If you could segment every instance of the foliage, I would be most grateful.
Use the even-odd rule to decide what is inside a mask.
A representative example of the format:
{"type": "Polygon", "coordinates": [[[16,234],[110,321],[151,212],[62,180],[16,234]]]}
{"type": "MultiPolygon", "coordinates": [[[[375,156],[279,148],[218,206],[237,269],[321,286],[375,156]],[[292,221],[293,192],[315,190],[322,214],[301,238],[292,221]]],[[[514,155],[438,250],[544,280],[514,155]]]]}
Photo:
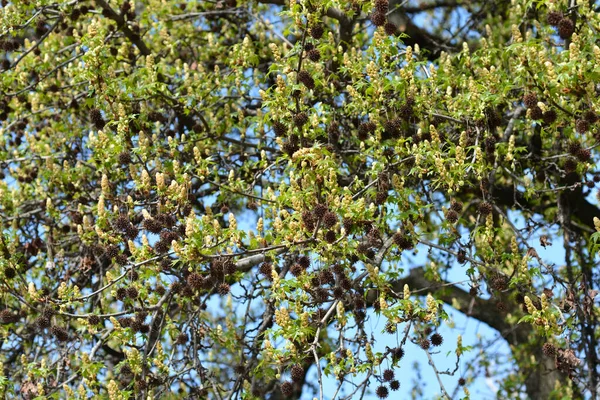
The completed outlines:
{"type": "Polygon", "coordinates": [[[469,386],[493,360],[486,343],[446,342],[440,332],[455,328],[448,314],[452,308],[488,325],[512,346],[511,373],[485,371],[499,385],[498,398],[596,398],[598,394],[598,244],[597,171],[600,16],[595,2],[586,0],[428,1],[347,0],[91,1],[3,0],[0,45],[3,50],[0,80],[0,252],[2,373],[0,387],[4,395],[28,398],[209,398],[220,399],[297,398],[303,393],[325,399],[323,381],[331,376],[348,399],[370,392],[384,399],[406,383],[400,373],[405,352],[422,352],[439,381],[441,397],[469,397],[469,386]],[[396,334],[396,347],[377,350],[383,333],[369,322],[376,317],[385,321],[385,331],[396,334]],[[438,349],[456,362],[455,370],[439,370],[433,358],[438,349]],[[563,247],[564,259],[544,259],[542,249],[563,247]],[[439,378],[446,373],[455,376],[455,388],[446,387],[439,378]]]}

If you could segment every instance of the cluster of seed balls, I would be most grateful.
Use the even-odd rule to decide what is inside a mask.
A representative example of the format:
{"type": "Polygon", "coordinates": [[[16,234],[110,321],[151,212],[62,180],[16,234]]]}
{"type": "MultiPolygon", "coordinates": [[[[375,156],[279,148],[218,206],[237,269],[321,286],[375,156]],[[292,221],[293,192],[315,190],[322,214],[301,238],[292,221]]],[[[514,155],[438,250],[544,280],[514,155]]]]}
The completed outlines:
{"type": "Polygon", "coordinates": [[[388,0],[375,0],[375,4],[374,11],[371,15],[371,20],[374,25],[378,27],[383,26],[386,34],[391,35],[395,34],[397,31],[397,26],[391,22],[387,21],[387,14],[389,10],[389,4],[388,0]]]}
{"type": "Polygon", "coordinates": [[[290,398],[293,394],[294,388],[294,383],[300,383],[303,381],[305,374],[304,368],[299,364],[295,364],[290,368],[291,381],[285,381],[280,385],[280,389],[283,395],[290,398]]]}
{"type": "Polygon", "coordinates": [[[573,21],[569,18],[564,16],[562,12],[558,11],[550,11],[547,16],[547,20],[549,24],[556,27],[559,35],[562,39],[567,39],[571,37],[574,32],[575,28],[573,21]]]}

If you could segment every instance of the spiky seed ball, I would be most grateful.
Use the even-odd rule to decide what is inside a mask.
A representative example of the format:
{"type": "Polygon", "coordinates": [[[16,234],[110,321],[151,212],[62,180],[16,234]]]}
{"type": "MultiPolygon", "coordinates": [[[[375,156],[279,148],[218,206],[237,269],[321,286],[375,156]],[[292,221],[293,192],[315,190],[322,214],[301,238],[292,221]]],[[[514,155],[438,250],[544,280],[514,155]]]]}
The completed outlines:
{"type": "Polygon", "coordinates": [[[50,317],[42,315],[36,319],[35,324],[41,329],[47,328],[51,326],[51,321],[50,317]]]}
{"type": "Polygon", "coordinates": [[[420,347],[425,350],[429,349],[431,345],[431,343],[428,339],[424,338],[419,343],[420,347]]]}
{"type": "Polygon", "coordinates": [[[576,160],[571,159],[567,159],[565,162],[564,167],[565,171],[569,173],[574,172],[577,168],[578,164],[576,160]]]}
{"type": "Polygon", "coordinates": [[[542,347],[542,350],[545,355],[549,357],[552,357],[556,355],[556,348],[553,344],[549,343],[545,343],[542,347]]]}
{"type": "Polygon", "coordinates": [[[408,235],[397,232],[393,235],[393,240],[396,245],[403,250],[407,250],[412,248],[413,244],[411,239],[408,235]]]}
{"type": "Polygon", "coordinates": [[[308,71],[304,70],[303,70],[298,73],[298,81],[303,84],[309,89],[313,89],[315,87],[315,83],[314,80],[308,71]]]}
{"type": "Polygon", "coordinates": [[[313,210],[314,215],[318,218],[320,219],[321,218],[328,212],[328,208],[326,205],[322,204],[316,204],[313,210]]]}
{"type": "Polygon", "coordinates": [[[431,343],[432,345],[436,346],[440,346],[443,342],[443,338],[441,334],[437,333],[435,333],[430,337],[431,343]]]}
{"type": "Polygon", "coordinates": [[[575,29],[575,28],[574,24],[572,20],[568,18],[562,18],[558,24],[557,27],[559,36],[563,39],[567,39],[571,37],[575,29]]]}
{"type": "Polygon", "coordinates": [[[331,244],[335,242],[336,240],[336,233],[332,230],[328,230],[330,231],[327,231],[324,237],[324,238],[326,242],[331,244]]]}
{"type": "Polygon", "coordinates": [[[280,137],[285,135],[287,131],[287,126],[281,122],[279,121],[274,121],[272,127],[273,125],[273,129],[276,136],[280,137]]]}
{"type": "Polygon", "coordinates": [[[389,391],[387,387],[382,385],[376,389],[376,394],[380,399],[384,399],[388,397],[389,393],[389,391]]]}
{"type": "Polygon", "coordinates": [[[10,267],[6,267],[4,271],[4,276],[8,279],[13,279],[16,275],[16,271],[14,268],[10,267]]]}
{"type": "Polygon", "coordinates": [[[137,298],[139,294],[138,290],[134,287],[132,286],[128,288],[127,289],[127,296],[132,299],[137,299],[137,298]]]}
{"type": "Polygon", "coordinates": [[[304,369],[301,365],[297,364],[291,367],[291,377],[294,382],[301,382],[304,376],[304,369]]]}
{"type": "Polygon", "coordinates": [[[218,287],[218,289],[217,290],[220,295],[223,296],[227,295],[230,291],[230,285],[226,283],[221,283],[218,287]]]}
{"type": "Polygon", "coordinates": [[[588,131],[590,126],[590,123],[585,119],[580,119],[576,121],[576,131],[579,133],[584,133],[588,131]]]}
{"type": "Polygon", "coordinates": [[[200,274],[196,272],[192,272],[189,276],[188,274],[187,281],[188,285],[197,290],[202,288],[203,278],[200,274]]]}
{"type": "Polygon", "coordinates": [[[143,228],[152,233],[158,234],[160,233],[162,229],[162,225],[159,221],[154,218],[148,218],[150,219],[145,219],[143,222],[143,228]]]}
{"type": "Polygon", "coordinates": [[[301,112],[293,116],[293,118],[294,124],[299,128],[300,128],[305,125],[308,121],[309,119],[308,115],[304,112],[301,112]]]}
{"type": "Polygon", "coordinates": [[[466,380],[465,379],[461,377],[462,378],[459,378],[458,382],[459,386],[464,386],[466,384],[466,380]]]}
{"type": "Polygon", "coordinates": [[[392,380],[394,381],[390,382],[390,386],[391,390],[395,391],[399,390],[400,386],[400,382],[397,380],[392,380]]]}
{"type": "Polygon", "coordinates": [[[59,341],[61,342],[65,342],[69,340],[69,338],[68,331],[64,328],[54,325],[56,326],[52,326],[51,330],[51,334],[59,341]]]}
{"type": "Polygon", "coordinates": [[[122,287],[117,289],[116,294],[117,299],[123,301],[128,295],[127,289],[122,287]]]}
{"type": "Polygon", "coordinates": [[[485,216],[489,215],[492,211],[493,209],[492,205],[488,202],[487,201],[479,204],[478,210],[481,215],[485,216]]]}
{"type": "Polygon", "coordinates": [[[116,257],[119,253],[119,249],[118,246],[114,245],[110,245],[105,248],[106,256],[110,258],[116,257]]]}
{"type": "Polygon", "coordinates": [[[290,268],[290,273],[295,276],[297,277],[301,275],[304,271],[304,269],[300,264],[296,263],[290,268]]]}
{"type": "Polygon", "coordinates": [[[375,8],[377,11],[378,12],[385,14],[388,12],[389,6],[389,1],[387,0],[375,0],[375,8]]]}
{"type": "Polygon", "coordinates": [[[314,44],[309,42],[307,42],[304,46],[304,50],[308,52],[309,51],[315,48],[314,44]]]}
{"type": "Polygon", "coordinates": [[[269,262],[264,262],[259,268],[260,273],[264,275],[267,280],[272,280],[272,264],[269,262]]]}
{"type": "Polygon", "coordinates": [[[347,291],[352,289],[353,284],[352,280],[348,277],[344,275],[339,278],[339,284],[344,290],[348,290],[347,291]]]}
{"type": "Polygon", "coordinates": [[[463,249],[459,249],[457,253],[457,261],[462,264],[464,264],[466,261],[466,251],[463,249]]]}
{"type": "Polygon", "coordinates": [[[335,280],[332,271],[331,271],[327,269],[320,271],[318,277],[321,284],[328,284],[332,285],[335,284],[335,280]]]}
{"type": "Polygon", "coordinates": [[[297,258],[297,263],[303,267],[301,268],[308,269],[310,266],[310,258],[307,256],[304,255],[297,258]]]}
{"type": "Polygon", "coordinates": [[[446,212],[446,218],[449,223],[454,224],[458,219],[458,213],[455,211],[451,209],[446,212]]]}
{"type": "Polygon", "coordinates": [[[385,203],[388,197],[388,192],[386,191],[378,191],[376,195],[375,202],[377,205],[381,205],[385,203]]]}
{"type": "Polygon", "coordinates": [[[122,165],[129,165],[132,161],[131,155],[129,152],[125,151],[124,151],[120,153],[118,157],[119,163],[122,165]]]}
{"type": "Polygon", "coordinates": [[[308,59],[313,62],[317,62],[320,60],[321,56],[320,51],[317,49],[315,48],[308,51],[307,54],[308,59]]]}
{"type": "Polygon", "coordinates": [[[530,93],[525,94],[523,98],[523,102],[527,108],[531,108],[536,107],[538,102],[537,97],[538,96],[534,93],[530,92],[530,93]]]}
{"type": "Polygon", "coordinates": [[[401,123],[399,119],[391,119],[393,120],[388,120],[384,122],[383,126],[385,131],[392,137],[397,137],[399,134],[401,127],[401,123]]]}
{"type": "Polygon", "coordinates": [[[530,117],[535,120],[541,120],[543,117],[543,112],[540,107],[536,106],[531,108],[530,109],[530,117]]]}
{"type": "Polygon", "coordinates": [[[139,230],[137,227],[130,223],[124,231],[125,236],[128,238],[133,240],[134,239],[138,236],[139,232],[139,230]]]}
{"type": "MultiPolygon", "coordinates": [[[[282,148],[283,152],[291,157],[299,148],[298,145],[295,144],[289,141],[287,141],[283,144],[282,148]]],[[[254,204],[253,202],[247,204],[250,205],[251,203],[254,204]]]]}
{"type": "Polygon", "coordinates": [[[395,376],[394,371],[390,369],[386,369],[383,373],[383,380],[386,382],[388,382],[393,380],[395,376]]]}
{"type": "Polygon", "coordinates": [[[324,32],[323,24],[317,23],[310,28],[310,34],[313,38],[318,40],[319,39],[323,36],[324,32]]]}
{"type": "Polygon", "coordinates": [[[100,317],[99,317],[96,315],[90,315],[88,318],[88,323],[93,326],[94,325],[98,325],[101,321],[100,317]]]}
{"type": "Polygon", "coordinates": [[[478,288],[476,287],[471,287],[469,291],[469,294],[474,297],[477,296],[478,292],[478,288]]]}
{"type": "Polygon", "coordinates": [[[450,208],[458,213],[462,212],[463,208],[463,203],[455,200],[452,200],[450,207],[450,208]]]}
{"type": "Polygon", "coordinates": [[[154,247],[154,251],[158,254],[163,254],[169,251],[171,244],[171,243],[165,240],[161,240],[157,241],[154,247]]]}
{"type": "Polygon", "coordinates": [[[314,293],[313,295],[316,301],[320,303],[326,301],[328,298],[328,292],[325,288],[319,287],[317,288],[316,288],[314,293]]]}
{"type": "Polygon", "coordinates": [[[293,386],[292,382],[286,381],[287,382],[283,382],[280,386],[281,393],[286,397],[291,397],[293,394],[293,386]]]}
{"type": "Polygon", "coordinates": [[[337,224],[338,220],[336,214],[330,211],[327,211],[323,216],[323,225],[327,228],[331,228],[337,224]]]}
{"type": "Polygon", "coordinates": [[[103,118],[100,110],[96,108],[94,108],[90,110],[89,115],[91,121],[97,129],[103,129],[105,125],[105,122],[103,118]]]}
{"type": "Polygon", "coordinates": [[[131,376],[133,373],[129,364],[125,364],[120,367],[120,373],[126,376],[131,376]]]}
{"type": "Polygon", "coordinates": [[[593,124],[597,122],[598,120],[598,116],[595,112],[591,110],[587,110],[583,115],[583,117],[588,123],[593,124]]]}
{"type": "Polygon", "coordinates": [[[382,26],[386,23],[386,15],[383,13],[377,11],[372,14],[370,18],[372,23],[377,27],[382,26]]]}
{"type": "Polygon", "coordinates": [[[557,117],[557,114],[555,110],[551,109],[543,113],[542,119],[545,124],[549,125],[556,121],[557,117]]]}
{"type": "Polygon", "coordinates": [[[581,149],[581,144],[578,142],[574,141],[574,142],[569,143],[568,150],[569,153],[573,155],[576,155],[581,149]]]}
{"type": "Polygon", "coordinates": [[[333,265],[332,268],[333,273],[339,276],[340,276],[344,275],[345,271],[345,270],[342,264],[337,263],[333,265]]]}
{"type": "MultiPolygon", "coordinates": [[[[119,265],[126,265],[128,262],[128,256],[122,252],[115,257],[115,262],[119,265]]],[[[132,273],[134,272],[136,271],[132,271],[132,273]]],[[[131,276],[133,276],[132,274],[131,276]]],[[[137,272],[136,273],[137,275],[137,272]]]]}
{"type": "Polygon", "coordinates": [[[147,383],[145,380],[141,379],[137,379],[134,385],[137,390],[141,391],[146,389],[147,387],[147,383]]]}
{"type": "Polygon", "coordinates": [[[335,286],[333,290],[333,294],[334,298],[338,299],[342,299],[344,295],[344,289],[338,286],[335,286]]]}
{"type": "Polygon", "coordinates": [[[237,268],[236,264],[231,259],[227,259],[224,263],[223,267],[224,271],[225,274],[230,275],[236,272],[237,268]]]}
{"type": "Polygon", "coordinates": [[[130,221],[129,220],[126,216],[122,215],[121,215],[115,220],[114,225],[114,227],[119,230],[122,231],[124,231],[130,225],[130,221]]]}
{"type": "Polygon", "coordinates": [[[183,345],[187,343],[188,343],[189,338],[187,334],[185,333],[181,333],[177,336],[176,340],[176,344],[183,345]]]}
{"type": "Polygon", "coordinates": [[[556,11],[550,11],[547,16],[547,23],[553,26],[557,26],[563,18],[563,16],[562,12],[556,11]]]}
{"type": "Polygon", "coordinates": [[[384,25],[384,30],[386,34],[391,36],[396,34],[398,28],[397,27],[394,23],[387,21],[384,25]]]}
{"type": "Polygon", "coordinates": [[[580,161],[584,162],[588,161],[591,157],[591,151],[587,149],[582,148],[577,152],[576,156],[580,161]]]}
{"type": "Polygon", "coordinates": [[[183,296],[187,298],[190,298],[194,296],[194,290],[189,285],[185,285],[181,290],[182,297],[183,296]]]}
{"type": "Polygon", "coordinates": [[[18,321],[18,315],[13,313],[10,309],[5,309],[0,312],[0,321],[4,324],[8,324],[13,323],[18,321]]]}
{"type": "Polygon", "coordinates": [[[363,123],[359,125],[358,130],[358,135],[357,135],[360,140],[364,141],[368,139],[370,131],[369,131],[368,127],[368,123],[363,123]]]}
{"type": "Polygon", "coordinates": [[[394,360],[400,360],[404,357],[405,353],[402,347],[398,347],[393,350],[392,356],[394,360]]]}

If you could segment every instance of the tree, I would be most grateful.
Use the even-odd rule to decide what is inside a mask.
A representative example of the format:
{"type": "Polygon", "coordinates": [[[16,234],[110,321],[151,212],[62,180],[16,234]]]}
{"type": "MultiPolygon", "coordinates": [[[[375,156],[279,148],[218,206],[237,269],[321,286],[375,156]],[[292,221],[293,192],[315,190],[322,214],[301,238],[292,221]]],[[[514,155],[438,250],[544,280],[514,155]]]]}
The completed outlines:
{"type": "Polygon", "coordinates": [[[368,392],[384,399],[404,383],[399,373],[405,352],[420,352],[439,381],[442,398],[470,397],[468,388],[480,372],[466,357],[483,366],[493,358],[484,343],[444,342],[443,330],[452,329],[447,313],[455,310],[486,324],[510,345],[513,374],[488,373],[499,384],[498,398],[598,398],[598,243],[597,170],[600,18],[596,2],[580,0],[447,1],[329,0],[189,1],[4,1],[1,27],[0,173],[1,391],[10,398],[197,398],[226,399],[331,397],[322,384],[330,376],[347,398],[361,398],[368,392]],[[385,322],[385,331],[396,334],[395,346],[376,350],[384,333],[368,322],[376,316],[385,322]],[[457,368],[444,371],[435,365],[447,352],[457,368]],[[547,245],[558,249],[565,259],[541,257],[547,245]],[[454,388],[447,387],[439,377],[454,375],[454,388]]]}

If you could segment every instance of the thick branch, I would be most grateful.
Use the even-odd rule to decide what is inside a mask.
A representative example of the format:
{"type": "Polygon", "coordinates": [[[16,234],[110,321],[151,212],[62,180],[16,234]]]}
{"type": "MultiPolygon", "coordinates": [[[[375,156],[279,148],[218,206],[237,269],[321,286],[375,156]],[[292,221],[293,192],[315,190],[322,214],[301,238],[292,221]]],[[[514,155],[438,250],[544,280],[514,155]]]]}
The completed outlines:
{"type": "Polygon", "coordinates": [[[105,10],[109,18],[116,22],[118,27],[123,33],[140,51],[144,56],[150,55],[151,51],[141,39],[139,35],[130,30],[128,26],[127,26],[123,17],[112,9],[105,0],[96,0],[96,3],[105,10]]]}

